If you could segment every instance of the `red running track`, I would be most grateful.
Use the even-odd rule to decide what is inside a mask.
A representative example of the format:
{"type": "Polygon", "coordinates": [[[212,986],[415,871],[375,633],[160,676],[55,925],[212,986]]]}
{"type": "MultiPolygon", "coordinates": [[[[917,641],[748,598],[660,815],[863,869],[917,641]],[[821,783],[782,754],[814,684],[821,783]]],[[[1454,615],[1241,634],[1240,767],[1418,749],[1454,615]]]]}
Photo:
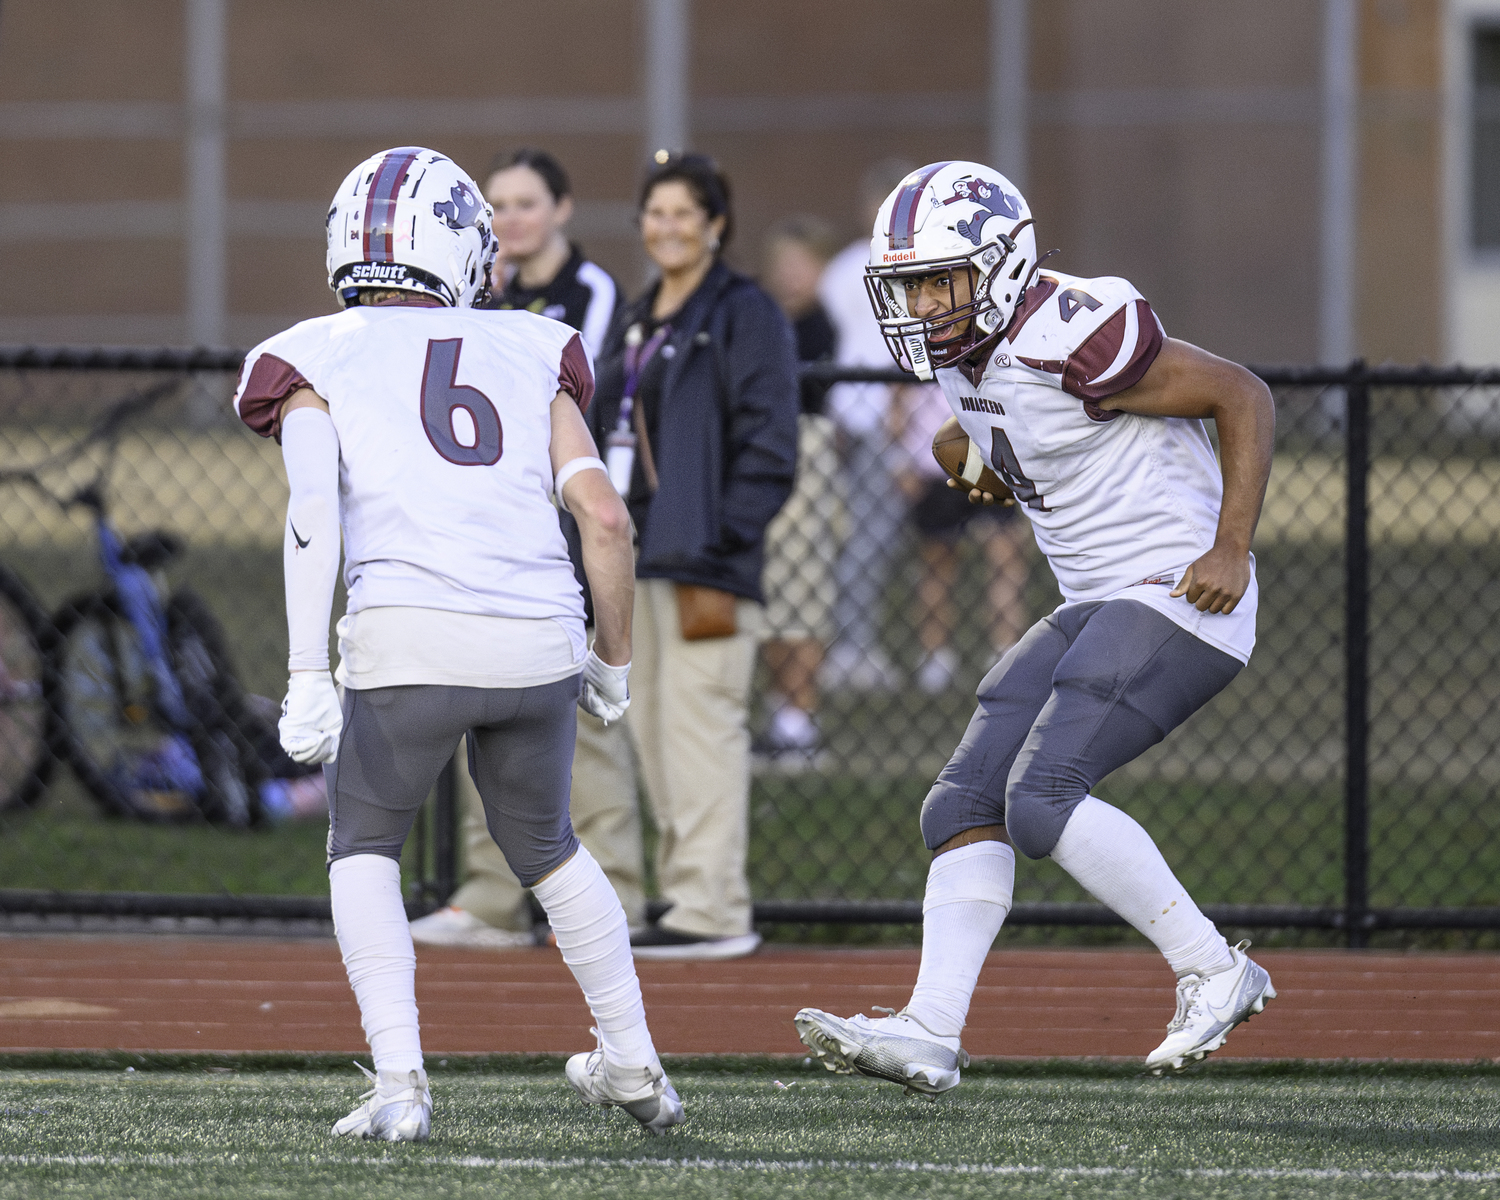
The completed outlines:
{"type": "MultiPolygon", "coordinates": [[[[250,938],[0,935],[0,1050],[73,1049],[239,1052],[364,1052],[365,1043],[335,945],[331,940],[274,941],[250,938]]],[[[1233,1034],[1220,1057],[1323,1059],[1500,1060],[1500,956],[1292,950],[1258,953],[1280,992],[1267,1011],[1233,1034]]],[[[802,1051],[790,1019],[799,1006],[813,1005],[842,1015],[905,1003],[919,963],[917,950],[775,946],[748,959],[719,964],[639,964],[649,1018],[660,1051],[667,1054],[794,1054],[802,1051]]],[[[1173,978],[1160,957],[1149,951],[1016,949],[992,953],[980,980],[964,1041],[973,1055],[1023,1058],[1143,1056],[1159,1042],[1174,1009],[1173,978]]],[[[485,952],[419,949],[417,991],[427,1053],[574,1052],[592,1047],[587,1009],[555,949],[485,952]]]]}

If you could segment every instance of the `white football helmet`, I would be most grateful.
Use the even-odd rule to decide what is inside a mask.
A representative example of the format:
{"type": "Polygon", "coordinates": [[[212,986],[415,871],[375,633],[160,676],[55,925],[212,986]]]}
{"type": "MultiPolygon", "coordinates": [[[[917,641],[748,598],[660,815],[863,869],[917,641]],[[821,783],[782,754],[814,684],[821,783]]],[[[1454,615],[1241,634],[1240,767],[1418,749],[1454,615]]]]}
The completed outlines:
{"type": "Polygon", "coordinates": [[[899,366],[931,380],[934,370],[954,363],[1006,329],[1037,266],[1036,242],[1029,207],[1017,188],[998,172],[975,162],[952,161],[929,164],[907,176],[881,205],[874,227],[865,284],[888,347],[899,366]],[[965,304],[951,303],[947,309],[924,319],[908,312],[903,278],[961,271],[972,266],[972,298],[965,304]],[[967,322],[967,328],[945,339],[941,334],[967,322]]]}
{"type": "Polygon", "coordinates": [[[436,298],[449,307],[470,307],[485,294],[497,245],[492,235],[492,210],[474,181],[449,158],[423,147],[402,147],[375,154],[352,171],[340,186],[326,219],[328,281],[343,308],[359,304],[362,289],[398,289],[436,298]]]}

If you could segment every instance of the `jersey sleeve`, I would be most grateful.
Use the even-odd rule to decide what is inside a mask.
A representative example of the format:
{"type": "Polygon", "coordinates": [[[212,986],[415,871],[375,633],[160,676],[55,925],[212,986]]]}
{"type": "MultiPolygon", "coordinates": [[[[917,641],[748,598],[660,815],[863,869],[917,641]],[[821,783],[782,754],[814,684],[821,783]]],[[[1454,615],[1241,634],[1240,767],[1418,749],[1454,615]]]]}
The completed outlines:
{"type": "Polygon", "coordinates": [[[1094,420],[1109,420],[1114,414],[1098,408],[1099,401],[1132,387],[1141,379],[1154,361],[1164,342],[1164,331],[1149,303],[1135,293],[1097,326],[1067,358],[1062,373],[1061,385],[1063,390],[1083,401],[1086,413],[1094,420]]]}
{"type": "Polygon", "coordinates": [[[234,403],[236,413],[251,430],[263,437],[272,437],[279,443],[281,439],[281,410],[283,402],[298,389],[313,386],[303,369],[306,352],[298,353],[297,340],[288,336],[292,330],[260,344],[248,354],[242,366],[234,403]]]}
{"type": "Polygon", "coordinates": [[[575,399],[581,411],[587,411],[594,392],[594,376],[581,338],[578,333],[573,333],[561,350],[557,371],[559,389],[567,392],[575,399]]]}

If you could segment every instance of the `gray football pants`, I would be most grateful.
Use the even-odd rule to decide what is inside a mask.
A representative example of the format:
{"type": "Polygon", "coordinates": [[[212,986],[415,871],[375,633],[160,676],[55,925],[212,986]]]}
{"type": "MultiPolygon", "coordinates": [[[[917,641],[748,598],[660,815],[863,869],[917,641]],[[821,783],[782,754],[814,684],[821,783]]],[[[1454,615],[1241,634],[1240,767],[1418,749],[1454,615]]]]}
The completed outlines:
{"type": "Polygon", "coordinates": [[[470,770],[484,804],[489,830],[521,883],[529,887],[570,858],[579,846],[569,818],[569,789],[581,675],[549,684],[517,689],[416,685],[345,691],[343,706],[344,727],[337,760],[326,768],[330,809],[328,862],[359,854],[378,854],[398,860],[416,814],[460,738],[467,733],[470,770]]]}
{"type": "Polygon", "coordinates": [[[1149,606],[1129,599],[1067,605],[1036,623],[979,684],[977,708],[959,746],[927,796],[920,815],[924,841],[931,850],[970,828],[1004,823],[1015,847],[1032,859],[1043,858],[1052,851],[1071,814],[1099,780],[1156,744],[1228,684],[1243,666],[1237,659],[1197,638],[1149,606]]]}

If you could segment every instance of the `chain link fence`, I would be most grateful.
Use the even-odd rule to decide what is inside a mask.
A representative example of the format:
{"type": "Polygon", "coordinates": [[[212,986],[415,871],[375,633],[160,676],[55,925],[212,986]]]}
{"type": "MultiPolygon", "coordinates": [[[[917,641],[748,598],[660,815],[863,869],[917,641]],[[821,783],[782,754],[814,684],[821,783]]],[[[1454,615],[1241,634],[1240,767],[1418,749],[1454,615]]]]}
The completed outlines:
{"type": "MultiPolygon", "coordinates": [[[[0,911],[265,916],[327,914],[321,777],[300,774],[276,750],[273,718],[285,681],[286,641],[280,558],[286,488],[279,453],[234,420],[229,407],[239,357],[226,353],[0,350],[0,717],[0,911]],[[164,714],[168,663],[185,712],[164,714]],[[150,605],[156,604],[162,649],[152,652],[150,605]]],[[[1255,550],[1261,595],[1257,652],[1235,683],[1158,747],[1104,781],[1098,792],[1148,827],[1192,893],[1219,922],[1363,943],[1387,930],[1500,930],[1500,706],[1500,373],[1362,368],[1261,370],[1278,404],[1277,456],[1255,550]]],[[[1007,643],[1061,599],[1021,519],[953,507],[925,451],[943,404],[890,373],[816,368],[821,381],[870,380],[890,416],[861,437],[805,416],[798,490],[773,529],[767,570],[769,630],[754,693],[751,877],[759,922],[801,925],[917,922],[928,860],[916,824],[922,797],[966,727],[977,683],[1007,643]]],[[[1050,862],[1020,862],[1012,923],[1020,937],[1119,923],[1050,862]]],[[[443,901],[459,877],[450,786],[437,789],[409,848],[405,871],[414,911],[443,901]]]]}

